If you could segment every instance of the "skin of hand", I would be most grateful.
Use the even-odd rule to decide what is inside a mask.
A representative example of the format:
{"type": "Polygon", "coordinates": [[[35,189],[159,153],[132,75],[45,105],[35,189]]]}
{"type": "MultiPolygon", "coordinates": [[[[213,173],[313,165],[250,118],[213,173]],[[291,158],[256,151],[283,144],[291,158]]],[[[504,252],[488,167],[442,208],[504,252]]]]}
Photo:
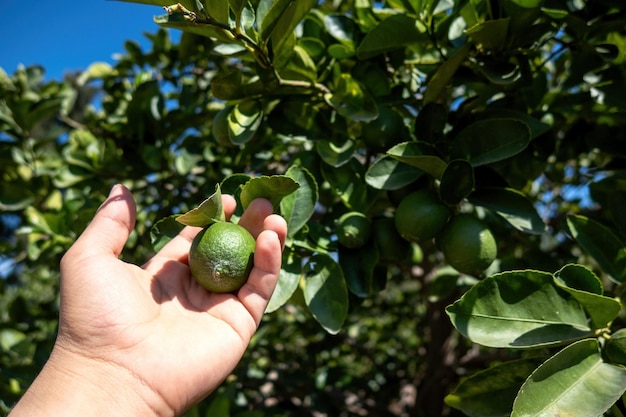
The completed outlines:
{"type": "MultiPolygon", "coordinates": [[[[187,227],[141,267],[120,260],[119,256],[134,226],[136,207],[130,191],[117,184],[99,209],[90,224],[62,259],[59,330],[53,352],[39,375],[9,416],[143,416],[178,416],[212,392],[232,371],[240,360],[259,324],[278,277],[287,228],[285,219],[273,213],[271,202],[263,199],[254,200],[240,218],[239,224],[248,229],[256,239],[254,266],[247,283],[235,294],[212,294],[198,285],[190,274],[187,262],[190,245],[199,228],[187,227]]],[[[228,219],[234,213],[236,202],[231,196],[223,195],[223,205],[228,219]]]]}

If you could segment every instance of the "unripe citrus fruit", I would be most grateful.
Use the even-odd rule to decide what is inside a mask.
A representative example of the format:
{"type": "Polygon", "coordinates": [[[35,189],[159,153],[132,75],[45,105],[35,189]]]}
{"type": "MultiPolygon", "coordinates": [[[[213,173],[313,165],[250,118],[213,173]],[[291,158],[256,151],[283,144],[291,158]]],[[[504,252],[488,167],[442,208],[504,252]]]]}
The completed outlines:
{"type": "Polygon", "coordinates": [[[389,218],[385,217],[374,220],[373,225],[373,234],[374,240],[379,252],[380,261],[394,262],[407,260],[411,252],[410,244],[400,236],[395,227],[393,218],[389,218]]]}
{"type": "Polygon", "coordinates": [[[336,232],[339,243],[348,248],[359,248],[365,245],[365,244],[370,238],[372,231],[371,221],[363,214],[355,211],[351,211],[344,214],[338,219],[336,232]]]}
{"type": "Polygon", "coordinates": [[[402,237],[410,241],[418,241],[433,238],[442,231],[446,224],[451,213],[450,209],[440,201],[436,193],[429,190],[420,190],[412,193],[403,198],[396,210],[395,217],[395,224],[396,228],[402,237]]]}
{"type": "Polygon", "coordinates": [[[496,241],[492,233],[485,223],[470,214],[460,214],[451,219],[440,235],[437,236],[437,243],[445,258],[446,262],[460,272],[475,275],[479,274],[491,265],[497,255],[497,246],[496,241]]]}
{"type": "Polygon", "coordinates": [[[201,286],[210,291],[218,293],[224,293],[236,291],[246,282],[253,265],[253,257],[255,246],[255,238],[243,227],[231,222],[216,222],[197,234],[192,243],[189,255],[189,266],[193,277],[201,286]]]}

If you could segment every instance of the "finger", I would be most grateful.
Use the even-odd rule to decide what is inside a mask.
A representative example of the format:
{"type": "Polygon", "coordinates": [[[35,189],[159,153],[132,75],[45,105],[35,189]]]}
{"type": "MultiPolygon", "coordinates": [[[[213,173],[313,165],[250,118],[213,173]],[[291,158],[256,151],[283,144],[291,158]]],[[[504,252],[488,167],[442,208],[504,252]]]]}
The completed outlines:
{"type": "Polygon", "coordinates": [[[269,200],[261,198],[257,198],[250,203],[242,215],[238,224],[244,227],[256,238],[264,229],[264,220],[273,213],[273,206],[269,200]]]}
{"type": "Polygon", "coordinates": [[[285,221],[279,216],[275,215],[268,217],[264,223],[267,228],[258,235],[255,249],[254,260],[254,266],[246,283],[238,292],[238,297],[253,318],[258,327],[268,302],[275,288],[281,267],[282,257],[282,250],[287,228],[285,221]]]}
{"type": "MultiPolygon", "coordinates": [[[[198,232],[203,229],[199,227],[187,226],[176,236],[171,240],[156,254],[155,258],[159,258],[164,259],[187,263],[188,259],[188,254],[193,240],[198,232]]],[[[222,203],[226,219],[230,219],[236,208],[236,200],[230,195],[222,195],[222,203]]],[[[152,259],[142,266],[147,270],[153,262],[152,259]]]]}
{"type": "Polygon", "coordinates": [[[97,255],[111,255],[115,257],[119,256],[135,224],[136,206],[130,191],[122,185],[118,184],[112,188],[108,197],[97,211],[94,217],[83,233],[72,246],[64,258],[66,263],[68,258],[74,260],[74,254],[78,254],[82,257],[97,255]]]}

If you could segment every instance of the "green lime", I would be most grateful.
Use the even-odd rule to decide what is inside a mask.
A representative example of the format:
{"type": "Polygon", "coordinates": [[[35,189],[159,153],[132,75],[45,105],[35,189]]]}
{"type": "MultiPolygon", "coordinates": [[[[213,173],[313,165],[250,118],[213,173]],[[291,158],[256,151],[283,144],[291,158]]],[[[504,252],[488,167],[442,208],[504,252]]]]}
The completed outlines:
{"type": "Polygon", "coordinates": [[[353,249],[363,247],[370,237],[372,232],[371,222],[363,213],[352,211],[344,214],[338,219],[336,232],[337,234],[338,242],[345,247],[353,249]]]}
{"type": "Polygon", "coordinates": [[[255,240],[249,232],[243,227],[231,222],[216,222],[198,233],[192,243],[189,255],[189,265],[192,275],[201,286],[210,291],[218,293],[223,293],[236,291],[246,282],[253,265],[253,258],[255,246],[255,240]]]}
{"type": "Polygon", "coordinates": [[[431,239],[441,232],[445,226],[450,216],[451,212],[449,208],[440,201],[436,193],[429,190],[420,190],[412,193],[403,198],[396,210],[395,217],[395,226],[402,237],[410,241],[417,241],[431,239]]]}
{"type": "Polygon", "coordinates": [[[458,271],[472,275],[478,275],[488,268],[495,259],[497,255],[497,246],[496,241],[492,233],[485,223],[470,214],[459,214],[451,219],[442,232],[436,239],[437,244],[444,256],[447,263],[458,271]]]}

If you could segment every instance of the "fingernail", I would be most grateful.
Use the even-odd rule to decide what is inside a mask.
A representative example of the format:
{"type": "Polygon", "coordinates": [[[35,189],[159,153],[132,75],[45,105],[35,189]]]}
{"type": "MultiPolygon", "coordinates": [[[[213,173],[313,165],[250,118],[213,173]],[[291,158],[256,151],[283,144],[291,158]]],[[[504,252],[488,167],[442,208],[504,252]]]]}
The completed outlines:
{"type": "Polygon", "coordinates": [[[114,184],[110,190],[108,197],[115,195],[121,185],[122,184],[116,183],[118,184],[114,184]]]}

